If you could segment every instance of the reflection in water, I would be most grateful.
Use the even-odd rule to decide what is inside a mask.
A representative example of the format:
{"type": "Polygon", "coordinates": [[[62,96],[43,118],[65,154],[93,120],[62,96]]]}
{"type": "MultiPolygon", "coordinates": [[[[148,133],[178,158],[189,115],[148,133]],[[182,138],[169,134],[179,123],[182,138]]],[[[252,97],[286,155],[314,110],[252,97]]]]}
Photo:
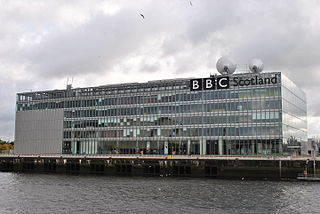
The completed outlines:
{"type": "Polygon", "coordinates": [[[0,202],[0,213],[127,213],[320,213],[319,201],[320,197],[318,191],[320,183],[296,182],[250,181],[203,179],[194,179],[127,177],[89,176],[53,175],[37,174],[0,173],[0,183],[1,187],[0,202]]]}

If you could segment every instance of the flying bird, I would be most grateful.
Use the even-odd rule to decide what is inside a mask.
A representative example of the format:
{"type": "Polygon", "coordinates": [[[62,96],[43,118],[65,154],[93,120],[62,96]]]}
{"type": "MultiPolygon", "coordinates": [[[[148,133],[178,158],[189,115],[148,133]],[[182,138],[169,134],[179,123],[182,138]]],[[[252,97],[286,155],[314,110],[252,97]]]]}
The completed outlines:
{"type": "Polygon", "coordinates": [[[145,19],[144,15],[140,13],[140,16],[144,19],[145,19]]]}

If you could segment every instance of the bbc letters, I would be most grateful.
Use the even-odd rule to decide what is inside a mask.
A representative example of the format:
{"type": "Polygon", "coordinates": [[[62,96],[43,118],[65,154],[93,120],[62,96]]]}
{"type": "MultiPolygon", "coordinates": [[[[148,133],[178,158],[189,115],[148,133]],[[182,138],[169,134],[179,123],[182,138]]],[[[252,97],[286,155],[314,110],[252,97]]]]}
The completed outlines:
{"type": "Polygon", "coordinates": [[[277,79],[277,74],[272,77],[268,77],[262,78],[257,75],[253,77],[244,79],[238,77],[234,77],[230,79],[229,76],[222,76],[207,78],[195,79],[191,79],[190,82],[190,90],[192,91],[209,90],[222,89],[226,89],[230,88],[230,85],[235,87],[236,86],[243,86],[256,85],[273,84],[277,84],[278,80],[277,79]]]}

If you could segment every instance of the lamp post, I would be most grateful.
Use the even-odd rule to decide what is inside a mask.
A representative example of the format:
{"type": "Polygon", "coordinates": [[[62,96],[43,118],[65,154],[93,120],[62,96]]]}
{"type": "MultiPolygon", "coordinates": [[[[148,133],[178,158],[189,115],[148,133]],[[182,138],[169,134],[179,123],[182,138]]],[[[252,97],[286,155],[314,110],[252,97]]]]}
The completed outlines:
{"type": "Polygon", "coordinates": [[[316,174],[316,168],[315,155],[315,146],[313,146],[313,152],[312,150],[313,154],[313,166],[314,178],[316,174]]]}

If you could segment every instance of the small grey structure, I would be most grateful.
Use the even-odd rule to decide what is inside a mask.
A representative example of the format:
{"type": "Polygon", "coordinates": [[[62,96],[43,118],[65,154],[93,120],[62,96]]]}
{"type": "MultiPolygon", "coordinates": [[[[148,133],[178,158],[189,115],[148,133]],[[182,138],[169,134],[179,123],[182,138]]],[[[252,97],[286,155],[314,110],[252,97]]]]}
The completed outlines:
{"type": "Polygon", "coordinates": [[[229,155],[270,154],[283,154],[295,148],[298,152],[302,143],[307,141],[306,97],[304,92],[285,76],[278,72],[267,73],[245,73],[216,76],[202,79],[180,79],[151,81],[144,83],[133,83],[101,86],[95,87],[45,91],[17,93],[16,113],[15,154],[56,153],[89,154],[200,154],[229,155]]]}

